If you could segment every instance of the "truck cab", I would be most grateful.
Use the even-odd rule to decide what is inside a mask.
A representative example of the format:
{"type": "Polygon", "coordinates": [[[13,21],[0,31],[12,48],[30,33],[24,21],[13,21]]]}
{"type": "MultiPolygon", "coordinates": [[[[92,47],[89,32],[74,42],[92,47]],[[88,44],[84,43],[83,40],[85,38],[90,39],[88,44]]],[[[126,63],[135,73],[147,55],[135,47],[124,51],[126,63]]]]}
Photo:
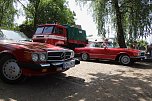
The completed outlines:
{"type": "Polygon", "coordinates": [[[38,26],[36,31],[32,39],[33,39],[34,42],[38,42],[52,44],[58,46],[65,46],[67,42],[67,34],[66,34],[67,32],[65,27],[60,25],[54,24],[47,24],[43,25],[40,25],[38,26]]]}
{"type": "Polygon", "coordinates": [[[34,42],[39,42],[43,43],[52,44],[58,46],[66,47],[67,48],[74,49],[76,47],[81,47],[86,46],[86,45],[88,42],[86,38],[86,34],[85,30],[82,30],[82,29],[75,26],[64,25],[54,24],[43,24],[38,26],[36,31],[32,38],[34,42]]]}

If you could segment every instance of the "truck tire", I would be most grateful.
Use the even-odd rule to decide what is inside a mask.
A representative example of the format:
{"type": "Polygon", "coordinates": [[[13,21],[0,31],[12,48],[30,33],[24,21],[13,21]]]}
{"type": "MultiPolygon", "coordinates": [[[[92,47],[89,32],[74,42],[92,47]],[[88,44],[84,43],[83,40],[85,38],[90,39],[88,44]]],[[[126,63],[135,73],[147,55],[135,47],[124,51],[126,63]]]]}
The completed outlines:
{"type": "Polygon", "coordinates": [[[89,60],[89,55],[86,53],[82,53],[81,56],[81,60],[85,61],[88,60],[89,60]]]}
{"type": "Polygon", "coordinates": [[[15,83],[19,83],[21,81],[25,79],[25,76],[22,75],[22,69],[18,66],[17,62],[18,61],[10,56],[6,56],[1,59],[0,60],[0,76],[1,80],[7,83],[11,83],[11,84],[15,83]]]}
{"type": "Polygon", "coordinates": [[[131,65],[129,64],[133,63],[128,55],[123,54],[123,56],[122,54],[119,58],[119,62],[123,65],[131,65]]]}

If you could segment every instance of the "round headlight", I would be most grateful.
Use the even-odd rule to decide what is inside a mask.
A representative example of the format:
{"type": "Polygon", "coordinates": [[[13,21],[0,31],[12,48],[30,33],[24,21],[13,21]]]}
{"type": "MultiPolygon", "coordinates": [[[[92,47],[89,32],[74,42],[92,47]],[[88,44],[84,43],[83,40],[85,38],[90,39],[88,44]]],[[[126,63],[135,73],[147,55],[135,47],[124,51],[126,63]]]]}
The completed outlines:
{"type": "Polygon", "coordinates": [[[74,51],[72,51],[71,54],[70,58],[73,58],[74,56],[74,51]]]}
{"type": "Polygon", "coordinates": [[[38,54],[34,53],[32,55],[32,59],[34,62],[38,61],[38,54]]]}
{"type": "Polygon", "coordinates": [[[39,55],[40,61],[46,61],[46,55],[42,53],[42,54],[39,55]]]}

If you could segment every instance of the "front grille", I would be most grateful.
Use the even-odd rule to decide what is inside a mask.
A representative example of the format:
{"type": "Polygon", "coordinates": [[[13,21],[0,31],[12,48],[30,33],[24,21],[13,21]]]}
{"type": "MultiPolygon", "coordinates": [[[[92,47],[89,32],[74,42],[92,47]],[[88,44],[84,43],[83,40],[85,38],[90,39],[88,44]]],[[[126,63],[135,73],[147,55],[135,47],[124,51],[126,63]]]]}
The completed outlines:
{"type": "Polygon", "coordinates": [[[66,52],[58,51],[49,51],[48,53],[48,57],[47,61],[62,61],[70,59],[71,53],[72,52],[68,52],[64,51],[66,52]]]}

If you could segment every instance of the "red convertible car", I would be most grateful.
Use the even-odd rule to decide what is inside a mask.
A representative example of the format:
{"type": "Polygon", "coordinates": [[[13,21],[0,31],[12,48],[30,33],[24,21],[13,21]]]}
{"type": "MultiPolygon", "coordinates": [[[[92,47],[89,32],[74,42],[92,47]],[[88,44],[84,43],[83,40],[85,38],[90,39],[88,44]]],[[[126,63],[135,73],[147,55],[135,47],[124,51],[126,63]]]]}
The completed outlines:
{"type": "Polygon", "coordinates": [[[85,47],[81,48],[75,48],[75,53],[76,55],[81,57],[81,60],[97,59],[112,60],[114,60],[119,62],[123,65],[128,65],[134,62],[139,61],[145,57],[145,53],[139,50],[132,49],[126,48],[117,48],[113,46],[112,42],[108,42],[106,45],[102,42],[93,42],[89,44],[85,47]]]}
{"type": "Polygon", "coordinates": [[[14,31],[6,30],[1,30],[0,28],[0,78],[4,81],[8,83],[15,83],[20,81],[24,79],[25,77],[30,76],[37,76],[44,75],[52,73],[59,73],[67,70],[70,68],[75,66],[75,65],[80,63],[80,61],[74,58],[74,51],[68,49],[64,49],[59,47],[48,44],[42,43],[33,42],[29,42],[30,40],[22,33],[14,31]]]}

